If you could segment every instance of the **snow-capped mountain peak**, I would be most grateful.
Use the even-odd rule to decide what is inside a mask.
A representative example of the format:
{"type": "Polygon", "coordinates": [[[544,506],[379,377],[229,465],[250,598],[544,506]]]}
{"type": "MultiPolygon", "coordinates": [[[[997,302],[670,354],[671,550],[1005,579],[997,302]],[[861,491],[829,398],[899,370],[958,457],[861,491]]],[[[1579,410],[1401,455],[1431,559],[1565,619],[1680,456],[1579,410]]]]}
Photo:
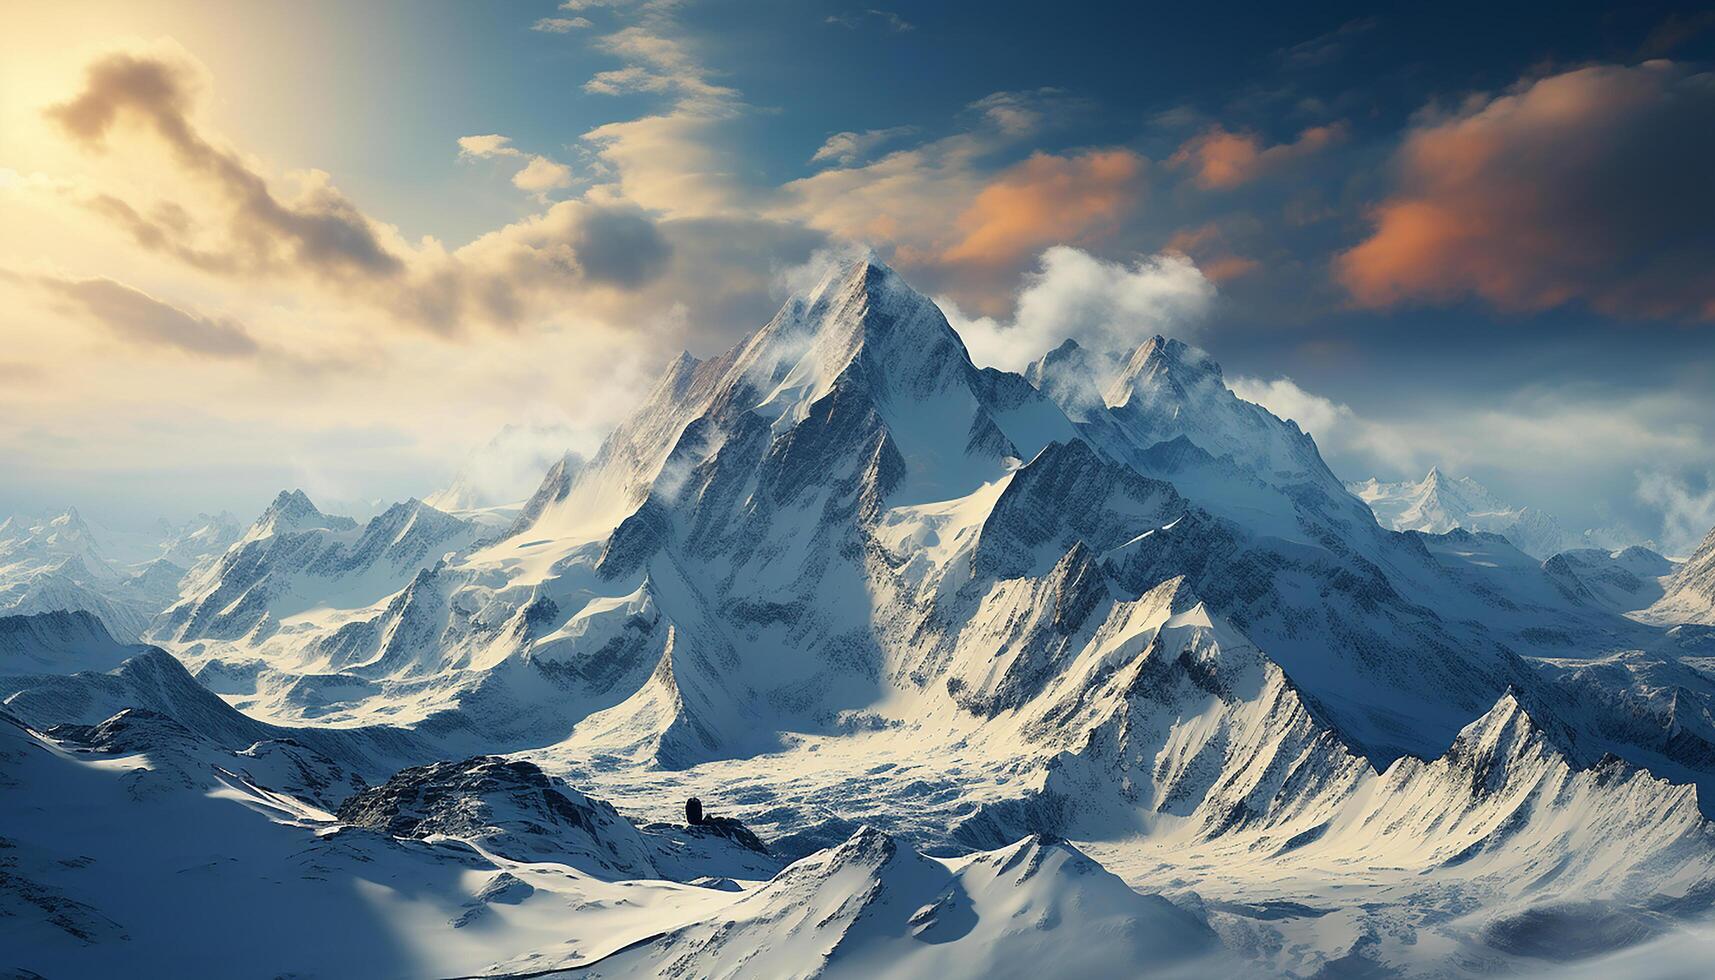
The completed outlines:
{"type": "Polygon", "coordinates": [[[1461,528],[1501,534],[1522,551],[1541,560],[1570,549],[1597,547],[1608,551],[1634,542],[1617,540],[1613,535],[1589,530],[1579,535],[1567,530],[1555,517],[1532,507],[1515,507],[1503,502],[1484,485],[1469,477],[1449,474],[1433,465],[1422,479],[1386,483],[1376,478],[1346,484],[1349,491],[1369,505],[1379,523],[1394,530],[1442,534],[1461,528]]]}
{"type": "Polygon", "coordinates": [[[1207,352],[1179,340],[1155,335],[1133,351],[1121,373],[1107,388],[1105,398],[1108,405],[1117,408],[1140,402],[1151,407],[1165,404],[1169,411],[1177,411],[1191,399],[1210,396],[1216,388],[1225,391],[1221,368],[1207,352]]]}
{"type": "Polygon", "coordinates": [[[739,357],[734,372],[755,386],[762,395],[756,409],[781,421],[777,425],[800,422],[811,404],[830,392],[840,378],[857,373],[883,396],[922,397],[941,391],[956,372],[969,369],[969,359],[961,340],[931,300],[912,289],[890,268],[865,260],[831,272],[807,295],[790,300],[772,322],[756,334],[739,357]]]}
{"type": "Polygon", "coordinates": [[[1093,351],[1078,344],[1076,340],[1069,338],[1060,345],[1030,364],[1024,372],[1025,379],[1059,405],[1073,421],[1087,422],[1108,407],[1103,393],[1126,366],[1128,360],[1122,353],[1093,351]]]}
{"type": "Polygon", "coordinates": [[[323,514],[301,489],[281,491],[251,527],[248,536],[253,538],[316,529],[341,530],[356,527],[356,522],[350,518],[323,514]]]}

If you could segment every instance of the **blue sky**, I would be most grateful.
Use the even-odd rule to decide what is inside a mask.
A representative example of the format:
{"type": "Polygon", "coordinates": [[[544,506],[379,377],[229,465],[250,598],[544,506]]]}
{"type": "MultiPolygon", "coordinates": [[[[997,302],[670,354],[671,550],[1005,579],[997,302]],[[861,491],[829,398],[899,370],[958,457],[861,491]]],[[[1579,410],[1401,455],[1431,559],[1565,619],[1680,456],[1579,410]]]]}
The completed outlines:
{"type": "Polygon", "coordinates": [[[1013,364],[1056,332],[1119,345],[1162,330],[1206,346],[1254,394],[1310,428],[1341,475],[1403,477],[1437,462],[1584,527],[1616,522],[1663,541],[1715,520],[1715,297],[1710,180],[1715,164],[1715,14],[1685,5],[1187,5],[887,4],[624,0],[448,3],[24,3],[0,48],[0,330],[11,343],[0,363],[0,448],[20,464],[0,486],[0,511],[77,505],[120,521],[187,508],[253,509],[286,483],[343,500],[428,492],[467,451],[510,420],[564,427],[586,444],[673,350],[715,353],[768,316],[791,270],[819,250],[869,246],[942,301],[982,357],[1013,364]],[[276,204],[245,211],[232,188],[253,177],[276,204]],[[163,111],[190,141],[162,135],[163,111]]]}

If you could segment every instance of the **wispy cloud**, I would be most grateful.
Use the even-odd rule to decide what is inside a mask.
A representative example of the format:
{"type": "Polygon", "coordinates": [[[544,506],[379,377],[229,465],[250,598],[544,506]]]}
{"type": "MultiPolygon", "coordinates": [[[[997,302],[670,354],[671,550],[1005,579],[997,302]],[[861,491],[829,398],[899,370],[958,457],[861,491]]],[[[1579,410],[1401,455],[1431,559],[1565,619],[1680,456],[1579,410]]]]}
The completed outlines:
{"type": "Polygon", "coordinates": [[[1083,106],[1082,101],[1073,98],[1063,89],[1055,87],[1045,87],[1032,90],[997,91],[971,103],[970,108],[979,112],[991,123],[1010,136],[1027,136],[1039,131],[1049,116],[1080,110],[1083,106]]]}
{"type": "Polygon", "coordinates": [[[1346,21],[1336,29],[1277,52],[1279,59],[1287,68],[1302,69],[1317,67],[1331,63],[1340,58],[1365,35],[1374,30],[1379,25],[1379,18],[1368,17],[1346,21]]]}
{"type": "Polygon", "coordinates": [[[590,28],[593,22],[584,17],[551,17],[539,19],[532,24],[531,30],[544,33],[565,34],[575,31],[590,28]]]}
{"type": "Polygon", "coordinates": [[[832,134],[811,157],[811,162],[830,162],[846,166],[868,159],[880,148],[917,131],[915,126],[899,126],[860,132],[847,131],[832,134]]]}
{"type": "Polygon", "coordinates": [[[244,325],[229,317],[210,317],[188,312],[139,290],[107,278],[67,279],[43,276],[36,279],[37,283],[55,295],[74,304],[80,311],[121,339],[139,346],[165,348],[196,355],[219,358],[255,356],[261,349],[244,325]]]}
{"type": "Polygon", "coordinates": [[[539,21],[529,25],[531,30],[544,34],[569,34],[591,26],[589,17],[542,17],[539,21]]]}
{"type": "Polygon", "coordinates": [[[859,10],[830,15],[825,18],[825,22],[851,29],[855,29],[869,23],[877,24],[890,31],[898,33],[913,31],[915,26],[893,11],[873,8],[859,10]]]}

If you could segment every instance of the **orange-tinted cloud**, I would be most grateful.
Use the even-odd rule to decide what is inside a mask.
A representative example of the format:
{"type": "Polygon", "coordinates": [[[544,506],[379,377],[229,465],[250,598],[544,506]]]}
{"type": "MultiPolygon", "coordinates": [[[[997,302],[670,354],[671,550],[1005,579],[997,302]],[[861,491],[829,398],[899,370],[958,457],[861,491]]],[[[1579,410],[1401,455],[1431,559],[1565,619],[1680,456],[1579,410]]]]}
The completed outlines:
{"type": "Polygon", "coordinates": [[[1038,153],[1004,172],[983,188],[955,223],[963,237],[941,254],[944,262],[982,266],[1011,265],[1047,245],[1091,241],[1112,233],[1140,198],[1146,159],[1126,149],[1094,150],[1070,157],[1038,153]]]}
{"type": "Polygon", "coordinates": [[[1226,241],[1226,237],[1217,223],[1210,223],[1194,228],[1182,229],[1174,234],[1166,246],[1166,251],[1182,253],[1192,259],[1206,278],[1218,285],[1254,272],[1260,265],[1256,260],[1237,254],[1226,241]]]}
{"type": "Polygon", "coordinates": [[[1176,169],[1191,169],[1194,183],[1203,189],[1222,190],[1240,186],[1291,162],[1311,156],[1346,137],[1346,129],[1343,122],[1304,129],[1293,142],[1264,147],[1254,134],[1232,132],[1219,125],[1213,126],[1187,141],[1169,158],[1168,165],[1176,169]]]}
{"type": "Polygon", "coordinates": [[[1476,296],[1506,310],[1539,310],[1577,301],[1610,315],[1715,319],[1715,181],[1715,87],[1707,76],[1690,75],[1659,60],[1635,67],[1601,66],[1575,70],[1521,85],[1505,95],[1469,103],[1459,114],[1427,122],[1409,135],[1398,156],[1398,189],[1371,212],[1375,229],[1368,239],[1336,258],[1335,275],[1359,305],[1381,308],[1404,302],[1476,296]]]}

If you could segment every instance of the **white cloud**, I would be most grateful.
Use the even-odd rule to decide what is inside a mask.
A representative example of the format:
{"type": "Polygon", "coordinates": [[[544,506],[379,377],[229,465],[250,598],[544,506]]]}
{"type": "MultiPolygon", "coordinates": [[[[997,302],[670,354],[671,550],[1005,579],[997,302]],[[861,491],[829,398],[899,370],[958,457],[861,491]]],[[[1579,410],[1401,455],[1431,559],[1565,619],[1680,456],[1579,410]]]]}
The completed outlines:
{"type": "Polygon", "coordinates": [[[1662,528],[1659,540],[1664,552],[1675,557],[1689,556],[1715,527],[1715,469],[1704,475],[1702,491],[1695,488],[1690,480],[1667,471],[1651,470],[1638,473],[1637,495],[1640,500],[1661,513],[1662,528]]]}
{"type": "Polygon", "coordinates": [[[556,17],[554,18],[541,18],[532,25],[531,30],[539,32],[563,34],[577,30],[592,27],[591,21],[583,17],[564,18],[556,17]]]}
{"type": "Polygon", "coordinates": [[[1228,384],[1239,396],[1295,421],[1312,435],[1334,471],[1346,479],[1415,477],[1434,464],[1460,474],[1480,473],[1509,499],[1543,507],[1575,526],[1606,521],[1661,531],[1653,537],[1666,554],[1687,555],[1715,525],[1715,460],[1704,428],[1683,421],[1698,416],[1700,405],[1673,392],[1622,396],[1600,390],[1528,390],[1499,394],[1478,404],[1451,403],[1392,405],[1388,416],[1367,417],[1345,404],[1307,390],[1289,378],[1231,377],[1228,384]]]}
{"type": "Polygon", "coordinates": [[[840,242],[815,249],[804,262],[776,269],[770,283],[770,293],[779,302],[790,296],[809,292],[831,273],[851,266],[860,261],[875,261],[878,257],[871,247],[851,242],[840,242]]]}
{"type": "Polygon", "coordinates": [[[521,189],[538,194],[542,194],[553,189],[569,186],[572,182],[572,172],[569,167],[542,156],[531,156],[525,167],[516,173],[512,179],[513,184],[521,189]]]}
{"type": "Polygon", "coordinates": [[[830,136],[811,158],[811,162],[832,162],[844,166],[849,166],[870,156],[876,149],[898,138],[916,132],[916,126],[900,126],[861,132],[848,131],[836,133],[830,136]]]}
{"type": "Polygon", "coordinates": [[[1230,387],[1240,398],[1262,406],[1277,416],[1294,421],[1304,430],[1315,436],[1326,436],[1356,422],[1356,416],[1349,406],[1306,391],[1288,377],[1266,380],[1243,377],[1231,378],[1230,387]]]}
{"type": "Polygon", "coordinates": [[[570,186],[573,182],[573,173],[570,167],[545,156],[525,153],[512,145],[510,138],[499,134],[486,134],[461,137],[457,141],[460,148],[460,158],[467,159],[509,158],[524,161],[523,166],[511,178],[514,185],[544,200],[549,190],[570,186]]]}
{"type": "Polygon", "coordinates": [[[1239,376],[1228,379],[1229,386],[1240,398],[1260,405],[1279,417],[1293,421],[1313,437],[1324,454],[1340,457],[1355,456],[1409,474],[1425,464],[1422,455],[1411,440],[1394,428],[1362,418],[1346,404],[1309,392],[1287,376],[1268,380],[1239,376]]]}
{"type": "Polygon", "coordinates": [[[523,155],[521,151],[511,145],[511,138],[498,134],[486,134],[461,137],[457,140],[461,157],[472,158],[509,157],[519,157],[523,155]]]}
{"type": "Polygon", "coordinates": [[[1049,116],[1074,105],[1063,90],[1051,87],[1025,91],[997,91],[972,103],[968,107],[979,112],[991,123],[1009,136],[1026,136],[1038,130],[1049,116]]]}
{"type": "Polygon", "coordinates": [[[1012,321],[1004,323],[992,317],[967,317],[952,301],[938,300],[978,363],[1017,371],[1069,337],[1092,350],[1127,351],[1157,333],[1183,335],[1192,330],[1207,311],[1215,295],[1215,287],[1188,258],[1177,254],[1160,254],[1131,263],[1105,261],[1071,246],[1055,246],[1042,252],[1037,270],[1027,275],[1018,296],[1012,321]]]}

